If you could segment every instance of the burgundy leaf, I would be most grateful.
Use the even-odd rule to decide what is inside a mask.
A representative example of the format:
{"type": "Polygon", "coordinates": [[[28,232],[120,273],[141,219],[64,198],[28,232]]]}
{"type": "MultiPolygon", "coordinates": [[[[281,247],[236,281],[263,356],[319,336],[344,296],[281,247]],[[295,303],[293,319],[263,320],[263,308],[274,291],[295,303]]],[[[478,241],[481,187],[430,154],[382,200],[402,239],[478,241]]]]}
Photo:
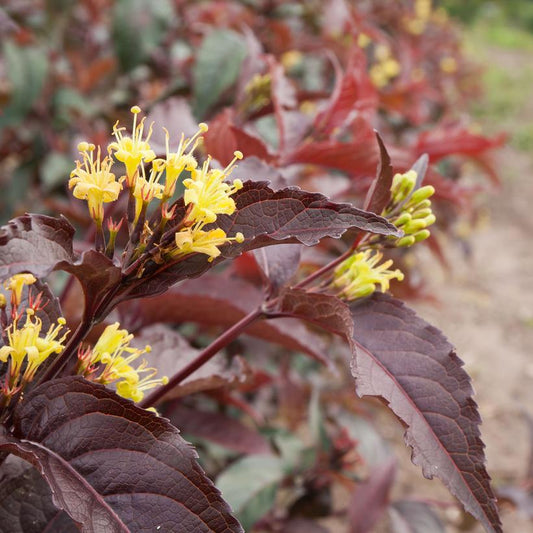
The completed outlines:
{"type": "MultiPolygon", "coordinates": [[[[172,285],[185,278],[199,276],[216,263],[226,258],[233,258],[246,251],[278,243],[282,241],[291,243],[298,242],[309,246],[317,243],[324,237],[338,238],[349,229],[357,229],[373,233],[400,236],[401,232],[385,219],[372,213],[356,208],[349,204],[333,203],[321,194],[308,192],[295,188],[290,188],[274,191],[264,182],[248,181],[233,197],[236,203],[236,211],[231,215],[219,215],[216,224],[230,236],[242,231],[246,240],[242,243],[232,243],[221,247],[222,255],[210,264],[205,254],[193,254],[173,264],[162,265],[154,264],[145,267],[145,273],[141,279],[134,278],[119,297],[117,301],[164,292],[172,285]]],[[[183,213],[183,203],[178,200],[176,220],[180,220],[183,213]]],[[[169,239],[173,239],[172,231],[168,230],[169,239]]]]}
{"type": "Polygon", "coordinates": [[[297,244],[288,244],[284,245],[277,245],[254,250],[254,256],[258,265],[259,265],[267,283],[272,293],[277,293],[283,286],[289,282],[296,273],[299,266],[301,254],[301,246],[297,244]]]}
{"type": "Polygon", "coordinates": [[[391,194],[390,190],[392,185],[393,175],[393,170],[390,158],[385,146],[379,134],[376,131],[376,136],[380,151],[380,160],[376,177],[368,191],[364,206],[365,210],[377,213],[381,213],[388,203],[390,199],[391,194]]]}
{"type": "Polygon", "coordinates": [[[42,475],[50,487],[54,504],[60,509],[66,511],[73,520],[79,525],[81,530],[88,533],[103,531],[128,533],[129,529],[102,497],[71,465],[58,454],[37,442],[30,442],[26,439],[20,440],[5,433],[0,436],[0,450],[14,454],[31,463],[42,475]]]}
{"type": "Polygon", "coordinates": [[[357,486],[352,496],[348,509],[348,516],[350,523],[350,533],[371,533],[375,525],[385,512],[387,508],[389,500],[389,494],[394,481],[396,470],[395,459],[390,459],[385,463],[377,467],[371,471],[367,480],[357,486]]]}
{"type": "Polygon", "coordinates": [[[350,142],[341,142],[336,140],[316,141],[302,144],[284,159],[285,164],[301,163],[306,164],[313,164],[344,171],[356,177],[373,175],[379,160],[379,154],[371,131],[350,142]]]}
{"type": "MultiPolygon", "coordinates": [[[[146,325],[161,322],[177,324],[182,322],[191,321],[209,325],[229,327],[237,322],[263,302],[263,293],[256,287],[241,280],[232,278],[225,279],[212,275],[205,275],[200,279],[188,280],[173,288],[164,295],[143,300],[134,311],[138,315],[139,323],[146,325]]],[[[246,328],[246,333],[281,345],[289,349],[306,353],[324,364],[329,364],[328,360],[323,354],[326,345],[320,336],[310,331],[300,322],[287,319],[257,321],[246,328]]],[[[131,310],[130,304],[122,310],[131,310]]]]}
{"type": "Polygon", "coordinates": [[[56,265],[56,269],[68,272],[78,278],[83,290],[85,299],[84,314],[85,317],[96,320],[105,315],[109,308],[103,301],[104,296],[112,289],[118,286],[122,276],[120,268],[113,264],[111,260],[101,253],[94,250],[88,250],[82,254],[81,259],[75,262],[67,261],[61,261],[56,265]]]}
{"type": "Polygon", "coordinates": [[[445,533],[446,529],[437,515],[426,503],[422,502],[405,500],[403,501],[394,502],[389,509],[392,533],[445,533]]]}
{"type": "Polygon", "coordinates": [[[200,411],[177,403],[165,408],[164,414],[183,433],[204,439],[215,443],[237,452],[249,455],[256,454],[270,454],[271,450],[267,440],[258,432],[244,425],[236,419],[219,412],[212,412],[200,411]]]}
{"type": "Polygon", "coordinates": [[[375,110],[379,102],[378,94],[367,73],[365,53],[361,48],[355,47],[345,72],[341,72],[340,68],[336,63],[337,78],[335,87],[325,109],[318,113],[315,119],[314,126],[317,131],[329,135],[336,129],[348,125],[358,112],[371,111],[375,110]]]}
{"type": "Polygon", "coordinates": [[[53,503],[50,488],[40,474],[27,462],[13,455],[9,455],[0,468],[0,529],[12,533],[40,533],[47,531],[58,533],[76,533],[80,530],[65,512],[58,509],[53,503]]]}
{"type": "Polygon", "coordinates": [[[139,531],[242,532],[241,528],[217,490],[198,465],[195,450],[180,437],[178,431],[168,421],[138,407],[101,386],[86,381],[78,377],[67,377],[43,384],[28,395],[15,413],[13,436],[2,436],[2,448],[30,460],[41,472],[54,491],[54,502],[85,526],[85,531],[139,531]]]}
{"type": "Polygon", "coordinates": [[[226,109],[210,122],[209,129],[204,135],[204,141],[207,152],[215,159],[219,161],[222,165],[227,165],[234,157],[234,152],[237,150],[241,151],[246,157],[255,156],[262,160],[269,161],[272,157],[267,146],[258,136],[254,135],[235,125],[233,121],[233,113],[231,109],[226,109]]]}
{"type": "Polygon", "coordinates": [[[485,465],[485,458],[479,430],[480,419],[469,379],[453,347],[437,329],[429,325],[399,301],[377,292],[373,297],[352,305],[355,347],[352,364],[352,372],[355,378],[357,391],[360,396],[370,395],[383,398],[392,410],[407,427],[405,437],[406,443],[413,448],[412,461],[421,466],[425,478],[439,477],[470,513],[480,521],[489,532],[502,532],[501,524],[485,465]]]}
{"type": "MultiPolygon", "coordinates": [[[[159,377],[164,375],[170,377],[182,368],[186,366],[198,356],[200,351],[194,348],[178,333],[161,324],[157,324],[143,330],[142,334],[135,339],[135,345],[141,347],[147,344],[151,346],[152,350],[148,357],[150,365],[157,368],[159,377]]],[[[252,371],[244,360],[236,356],[229,364],[220,356],[207,362],[189,376],[169,393],[165,398],[176,398],[202,391],[212,390],[224,387],[237,386],[244,384],[252,377],[252,371]]]]}
{"type": "Polygon", "coordinates": [[[12,220],[0,229],[0,280],[24,271],[30,272],[37,277],[43,277],[50,273],[58,262],[63,260],[70,261],[73,256],[73,249],[72,245],[74,229],[64,217],[56,218],[43,215],[27,214],[12,220]]]}
{"type": "Polygon", "coordinates": [[[234,196],[237,208],[233,215],[220,215],[218,223],[229,235],[241,231],[247,240],[242,244],[237,244],[225,247],[224,252],[227,257],[232,257],[243,252],[279,241],[290,239],[309,246],[316,244],[324,237],[339,238],[348,228],[386,235],[400,235],[399,231],[385,219],[372,213],[353,207],[352,205],[332,202],[321,194],[308,192],[295,188],[290,188],[274,191],[265,183],[248,181],[234,196]]]}
{"type": "Polygon", "coordinates": [[[353,321],[351,315],[350,310],[346,304],[334,296],[329,294],[308,292],[302,289],[288,289],[279,296],[276,308],[268,310],[269,316],[287,316],[304,319],[321,327],[322,328],[344,337],[349,341],[351,340],[353,331],[353,321]]]}
{"type": "Polygon", "coordinates": [[[493,138],[486,137],[479,134],[473,133],[463,126],[459,124],[446,124],[438,128],[434,128],[430,131],[424,131],[419,137],[414,150],[419,154],[427,153],[431,162],[435,162],[447,156],[460,154],[470,156],[476,156],[487,150],[501,146],[506,141],[507,135],[501,134],[493,138]]]}

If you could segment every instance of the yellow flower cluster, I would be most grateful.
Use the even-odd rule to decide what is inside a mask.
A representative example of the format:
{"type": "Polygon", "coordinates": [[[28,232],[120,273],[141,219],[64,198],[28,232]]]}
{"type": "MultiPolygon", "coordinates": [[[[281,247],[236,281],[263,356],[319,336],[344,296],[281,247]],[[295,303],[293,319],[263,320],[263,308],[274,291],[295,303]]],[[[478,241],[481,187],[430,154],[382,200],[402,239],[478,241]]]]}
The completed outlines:
{"type": "Polygon", "coordinates": [[[335,269],[332,283],[332,287],[338,290],[337,296],[350,301],[371,295],[376,289],[376,285],[379,285],[382,292],[388,291],[390,284],[390,280],[395,279],[402,281],[404,277],[403,273],[398,269],[392,271],[387,269],[392,265],[393,261],[389,260],[379,265],[383,257],[382,253],[369,250],[355,254],[344,261],[335,269]]]}
{"type": "Polygon", "coordinates": [[[135,369],[131,364],[145,353],[150,352],[151,348],[147,346],[143,349],[134,348],[129,345],[134,336],[124,329],[119,329],[119,323],[115,323],[106,327],[97,342],[92,349],[80,350],[78,354],[78,363],[76,372],[88,379],[106,385],[114,382],[118,394],[135,402],[139,402],[143,399],[145,391],[167,383],[169,379],[165,377],[153,379],[157,372],[156,368],[150,368],[144,359],[135,369]]]}
{"type": "Polygon", "coordinates": [[[180,234],[176,235],[175,248],[168,251],[172,257],[193,253],[207,254],[212,259],[220,254],[218,247],[230,241],[242,242],[243,236],[239,234],[229,239],[222,229],[202,230],[205,225],[215,222],[218,214],[232,214],[235,210],[235,202],[230,196],[242,187],[241,180],[234,180],[232,184],[225,182],[237,160],[243,158],[240,152],[235,152],[235,159],[223,170],[209,168],[209,158],[200,169],[193,154],[208,127],[203,123],[199,124],[199,130],[189,139],[182,134],[177,150],[171,151],[169,134],[166,129],[166,158],[158,158],[149,143],[152,132],[152,124],[145,132],[145,117],[139,121],[138,116],[141,110],[137,105],[130,109],[134,117],[131,134],[117,122],[113,128],[114,141],[107,146],[108,154],[102,161],[99,148],[95,158],[95,146],[86,142],[80,143],[79,148],[82,157],[71,174],[69,185],[76,198],[87,200],[91,216],[100,227],[104,216],[103,204],[117,200],[124,181],[134,205],[134,213],[130,220],[133,226],[142,224],[147,207],[155,199],[160,200],[162,219],[168,220],[167,215],[172,212],[168,207],[168,201],[174,195],[178,179],[185,169],[191,176],[183,181],[186,190],[183,201],[188,208],[185,219],[180,226],[180,234]],[[125,165],[126,174],[117,181],[112,171],[113,157],[125,165]]]}
{"type": "Polygon", "coordinates": [[[16,318],[7,329],[7,344],[0,348],[0,361],[6,363],[9,359],[10,364],[6,380],[2,391],[4,395],[10,397],[33,379],[38,368],[53,353],[59,354],[64,348],[64,341],[69,330],[65,327],[65,318],[58,318],[57,323],[51,325],[47,333],[42,336],[42,320],[35,315],[33,309],[29,308],[26,312],[25,322],[22,326],[16,318]]]}
{"type": "Polygon", "coordinates": [[[371,66],[369,72],[370,79],[375,86],[380,89],[384,87],[394,78],[399,75],[401,68],[400,63],[393,57],[389,46],[384,44],[380,44],[376,46],[374,54],[376,63],[371,66]]]}
{"type": "Polygon", "coordinates": [[[430,232],[427,228],[436,222],[436,218],[432,211],[430,197],[434,194],[435,190],[431,185],[421,187],[415,190],[417,179],[417,174],[413,169],[403,174],[396,174],[393,179],[391,190],[392,203],[383,213],[384,216],[389,216],[390,221],[404,232],[404,236],[395,241],[396,247],[409,247],[416,243],[426,239],[430,236],[430,232]],[[399,209],[399,213],[390,217],[390,212],[399,209]]]}
{"type": "Polygon", "coordinates": [[[232,214],[236,208],[235,202],[230,196],[243,187],[241,180],[235,179],[231,185],[225,181],[234,167],[237,160],[242,159],[243,154],[236,150],[234,160],[223,170],[209,168],[210,159],[204,163],[201,169],[192,169],[191,177],[182,181],[186,189],[184,196],[184,202],[188,209],[187,215],[183,223],[185,227],[175,234],[176,249],[172,251],[172,256],[177,257],[194,252],[208,255],[211,261],[220,255],[219,246],[231,241],[243,242],[244,236],[239,231],[234,238],[228,238],[225,232],[219,228],[203,231],[204,226],[216,222],[218,214],[232,214]]]}

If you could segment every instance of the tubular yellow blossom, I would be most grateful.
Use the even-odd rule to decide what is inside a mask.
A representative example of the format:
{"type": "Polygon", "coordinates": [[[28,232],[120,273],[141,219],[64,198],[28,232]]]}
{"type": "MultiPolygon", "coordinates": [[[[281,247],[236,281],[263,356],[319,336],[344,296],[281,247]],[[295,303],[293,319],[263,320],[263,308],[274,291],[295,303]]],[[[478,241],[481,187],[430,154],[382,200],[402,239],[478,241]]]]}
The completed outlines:
{"type": "Polygon", "coordinates": [[[65,318],[59,318],[56,325],[52,324],[44,337],[41,336],[42,323],[41,319],[35,316],[32,309],[28,309],[24,326],[19,328],[16,320],[7,328],[8,343],[0,349],[0,361],[6,363],[9,357],[11,361],[9,375],[13,381],[18,381],[23,363],[26,357],[28,363],[22,378],[23,382],[28,382],[32,380],[38,367],[53,353],[60,353],[64,347],[63,343],[68,333],[66,327],[63,336],[59,336],[65,324],[65,318]]]}
{"type": "Polygon", "coordinates": [[[189,139],[185,139],[184,133],[182,135],[176,152],[170,152],[169,145],[169,133],[165,128],[166,142],[166,157],[165,164],[166,176],[164,194],[165,197],[171,197],[174,193],[177,179],[183,170],[191,171],[195,170],[197,166],[197,162],[192,154],[198,145],[199,141],[202,139],[201,134],[208,130],[208,126],[204,123],[200,123],[198,131],[189,139]]]}
{"type": "Polygon", "coordinates": [[[370,295],[375,291],[377,285],[379,285],[382,292],[388,291],[390,284],[390,280],[395,279],[402,281],[404,277],[403,273],[397,269],[393,271],[387,269],[393,264],[392,260],[386,261],[380,265],[378,265],[383,256],[380,252],[374,252],[370,250],[353,255],[343,262],[335,269],[332,287],[339,290],[338,296],[348,300],[352,300],[370,295]]]}
{"type": "Polygon", "coordinates": [[[219,256],[221,252],[218,247],[229,242],[234,241],[241,243],[245,240],[242,233],[238,232],[234,238],[228,238],[225,232],[219,228],[207,231],[193,227],[184,229],[175,234],[175,239],[176,249],[171,252],[173,257],[177,257],[187,255],[193,253],[201,253],[209,256],[209,262],[219,256]]]}
{"type": "Polygon", "coordinates": [[[144,204],[149,204],[154,198],[161,199],[163,196],[164,190],[164,186],[159,182],[165,168],[165,163],[162,159],[157,159],[152,162],[149,178],[147,180],[145,174],[144,167],[142,167],[142,175],[138,177],[135,183],[133,191],[133,195],[135,198],[135,223],[139,217],[144,204]]]}
{"type": "Polygon", "coordinates": [[[200,221],[205,224],[214,222],[219,214],[232,214],[235,210],[236,206],[234,201],[230,196],[243,187],[242,181],[238,179],[234,180],[232,186],[224,181],[234,167],[237,160],[242,159],[242,152],[236,151],[234,159],[231,162],[224,170],[214,169],[209,169],[209,158],[204,164],[201,170],[193,170],[192,177],[183,181],[184,185],[187,189],[184,194],[184,199],[185,205],[193,204],[193,208],[189,213],[187,220],[196,222],[200,221]]]}
{"type": "Polygon", "coordinates": [[[106,156],[102,161],[100,158],[100,148],[98,148],[96,161],[94,157],[95,145],[84,142],[77,145],[83,160],[76,162],[76,168],[71,173],[71,177],[69,181],[69,188],[73,189],[73,194],[77,199],[87,200],[90,214],[93,219],[98,223],[102,222],[104,214],[103,204],[116,200],[122,188],[121,181],[117,182],[111,168],[113,163],[110,157],[106,156]]]}
{"type": "Polygon", "coordinates": [[[143,349],[134,348],[129,345],[134,336],[124,329],[119,329],[119,322],[107,326],[92,350],[81,351],[78,356],[79,360],[77,372],[105,385],[116,382],[117,393],[136,402],[141,401],[144,396],[144,391],[169,382],[167,377],[154,379],[157,369],[147,367],[147,363],[144,359],[135,369],[131,364],[145,353],[150,352],[151,348],[147,346],[143,349]],[[140,374],[147,374],[143,379],[140,374]],[[99,364],[98,370],[94,367],[99,364]]]}
{"type": "Polygon", "coordinates": [[[109,154],[114,153],[115,158],[126,166],[126,183],[129,188],[134,187],[138,174],[138,168],[140,164],[150,162],[156,158],[155,152],[151,149],[149,142],[152,132],[152,126],[151,124],[145,139],[143,139],[144,133],[145,116],[137,125],[137,116],[142,110],[137,106],[132,106],[131,111],[134,116],[131,136],[124,135],[125,127],[118,127],[118,120],[113,127],[113,131],[116,141],[109,144],[108,148],[109,154]]]}
{"type": "Polygon", "coordinates": [[[23,273],[21,274],[17,274],[7,279],[4,283],[5,290],[11,290],[11,303],[13,308],[16,308],[20,304],[23,288],[26,285],[30,285],[36,283],[36,278],[32,274],[28,273],[23,273]]]}

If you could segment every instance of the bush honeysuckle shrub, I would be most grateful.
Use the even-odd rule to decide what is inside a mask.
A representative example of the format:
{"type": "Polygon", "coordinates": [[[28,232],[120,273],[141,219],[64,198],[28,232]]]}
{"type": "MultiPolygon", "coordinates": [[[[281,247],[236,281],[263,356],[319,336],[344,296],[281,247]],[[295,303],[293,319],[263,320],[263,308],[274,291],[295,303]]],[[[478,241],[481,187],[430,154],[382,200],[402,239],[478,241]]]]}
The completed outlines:
{"type": "MultiPolygon", "coordinates": [[[[327,0],[323,1],[243,0],[158,0],[148,6],[141,0],[86,0],[77,3],[6,0],[2,12],[5,41],[0,62],[8,79],[0,91],[7,108],[0,119],[0,131],[5,149],[0,150],[0,175],[3,184],[14,183],[0,203],[7,216],[23,213],[45,194],[49,204],[76,221],[85,217],[78,204],[65,202],[63,185],[71,169],[72,152],[80,139],[96,146],[106,143],[113,124],[140,101],[151,119],[135,123],[131,137],[116,123],[109,147],[115,159],[129,167],[123,186],[127,186],[141,156],[147,164],[162,157],[166,138],[158,131],[150,132],[150,120],[172,116],[173,134],[184,130],[190,139],[199,121],[211,125],[203,137],[207,152],[224,167],[239,149],[247,156],[237,171],[283,182],[362,206],[381,155],[373,134],[376,128],[386,142],[395,170],[403,175],[422,154],[428,154],[430,164],[424,182],[435,188],[434,205],[437,221],[431,238],[425,244],[440,260],[446,256],[442,243],[448,234],[462,240],[466,223],[474,220],[480,190],[487,187],[483,174],[496,183],[498,179],[491,160],[491,150],[503,143],[503,136],[487,137],[469,117],[466,103],[479,96],[480,70],[463,54],[460,31],[439,2],[424,0],[327,0]],[[465,171],[475,163],[477,180],[464,180],[465,171]]],[[[182,164],[195,145],[192,139],[190,146],[167,146],[166,192],[156,185],[161,168],[147,165],[137,190],[136,209],[142,209],[142,195],[170,195],[173,185],[167,158],[172,149],[182,164]]],[[[424,278],[408,246],[395,249],[394,262],[408,275],[399,289],[406,298],[424,295],[424,278]]],[[[99,161],[103,171],[109,161],[87,149],[81,159],[80,172],[99,161]]],[[[105,189],[104,205],[116,195],[121,184],[116,180],[105,189]]],[[[246,256],[237,260],[244,271],[253,269],[246,256]]],[[[74,194],[85,195],[81,181],[74,194]]],[[[180,236],[190,242],[189,230],[180,236]]]]}
{"type": "Polygon", "coordinates": [[[296,527],[323,528],[315,520],[334,514],[352,530],[370,531],[387,508],[409,522],[409,516],[426,516],[439,532],[444,527],[426,502],[389,501],[395,466],[391,455],[373,465],[361,456],[352,421],[361,419],[362,402],[353,393],[354,380],[358,396],[381,397],[406,428],[405,439],[425,477],[438,476],[456,498],[490,532],[502,532],[498,512],[485,465],[477,412],[468,375],[445,336],[388,293],[392,282],[402,282],[405,273],[393,266],[391,254],[428,238],[436,218],[432,211],[433,186],[423,184],[428,162],[424,155],[407,171],[394,173],[386,148],[379,136],[380,164],[363,209],[294,187],[271,188],[268,183],[243,174],[239,149],[223,168],[206,153],[208,126],[201,122],[193,136],[175,139],[163,128],[164,145],[151,144],[161,125],[149,123],[138,106],[133,106],[133,127],[114,124],[112,141],[104,147],[83,140],[67,186],[77,200],[86,204],[91,223],[83,242],[75,239],[75,231],[66,218],[27,214],[13,219],[0,230],[0,270],[4,288],[0,299],[2,384],[0,388],[1,526],[14,532],[55,531],[140,531],[190,532],[291,531],[296,527]],[[334,391],[319,366],[351,370],[351,378],[334,391]],[[263,279],[231,275],[243,264],[227,259],[252,257],[263,279]],[[335,510],[327,496],[339,484],[354,502],[348,508],[335,510]],[[57,270],[70,275],[57,299],[45,279],[58,286],[57,270]],[[328,255],[317,245],[326,238],[338,240],[337,255],[328,255]],[[193,448],[179,433],[190,435],[201,451],[203,469],[193,448]],[[311,264],[302,259],[302,245],[318,254],[311,264]],[[309,431],[300,431],[307,424],[304,406],[309,405],[309,431]],[[84,303],[82,314],[73,312],[81,297],[84,303]],[[264,341],[253,345],[244,333],[264,341]],[[204,327],[196,330],[186,327],[189,321],[204,327]]]}

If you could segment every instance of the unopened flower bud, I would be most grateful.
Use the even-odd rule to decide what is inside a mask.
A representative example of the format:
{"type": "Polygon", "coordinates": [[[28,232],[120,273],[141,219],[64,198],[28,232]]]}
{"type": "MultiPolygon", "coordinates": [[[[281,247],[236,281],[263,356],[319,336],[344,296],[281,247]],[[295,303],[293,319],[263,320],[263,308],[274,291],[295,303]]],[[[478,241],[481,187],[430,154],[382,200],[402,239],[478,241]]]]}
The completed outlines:
{"type": "Polygon", "coordinates": [[[412,195],[409,203],[412,205],[417,205],[421,202],[431,197],[435,192],[434,186],[429,185],[418,188],[412,195]]]}
{"type": "Polygon", "coordinates": [[[405,233],[411,235],[427,227],[427,223],[426,223],[425,219],[415,219],[413,220],[412,220],[403,227],[405,233]]]}
{"type": "Polygon", "coordinates": [[[415,219],[421,219],[433,214],[431,208],[425,208],[423,209],[416,209],[412,214],[412,218],[415,219]]]}
{"type": "Polygon", "coordinates": [[[412,217],[411,214],[407,213],[408,212],[403,212],[397,219],[393,221],[394,225],[398,227],[400,227],[411,221],[412,217]]]}
{"type": "Polygon", "coordinates": [[[415,241],[416,242],[420,242],[427,239],[430,235],[430,231],[428,229],[424,229],[420,231],[410,237],[414,237],[415,241]]]}
{"type": "Polygon", "coordinates": [[[415,237],[411,235],[407,235],[397,240],[399,241],[396,242],[396,247],[408,247],[413,245],[416,241],[415,242],[415,237]]]}

